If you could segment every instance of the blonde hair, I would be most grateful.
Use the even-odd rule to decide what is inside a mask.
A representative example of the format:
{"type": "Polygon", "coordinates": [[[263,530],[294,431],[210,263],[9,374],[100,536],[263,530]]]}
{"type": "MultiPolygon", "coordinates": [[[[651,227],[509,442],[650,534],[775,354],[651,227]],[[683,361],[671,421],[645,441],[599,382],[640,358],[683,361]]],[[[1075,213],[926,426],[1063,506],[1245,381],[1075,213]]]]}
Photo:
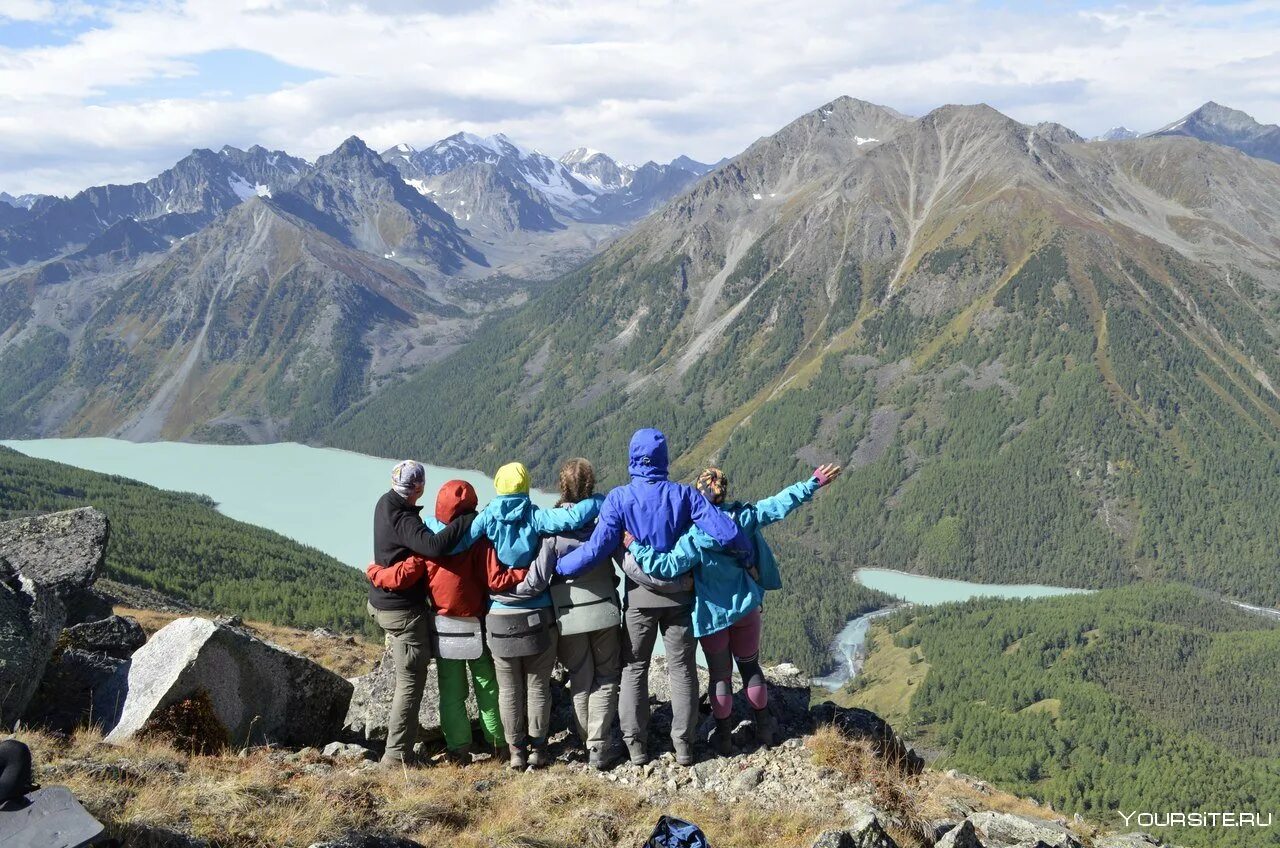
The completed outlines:
{"type": "Polygon", "coordinates": [[[576,503],[586,499],[594,493],[596,481],[594,470],[592,464],[584,458],[573,458],[564,463],[559,472],[559,485],[562,503],[576,503]]]}

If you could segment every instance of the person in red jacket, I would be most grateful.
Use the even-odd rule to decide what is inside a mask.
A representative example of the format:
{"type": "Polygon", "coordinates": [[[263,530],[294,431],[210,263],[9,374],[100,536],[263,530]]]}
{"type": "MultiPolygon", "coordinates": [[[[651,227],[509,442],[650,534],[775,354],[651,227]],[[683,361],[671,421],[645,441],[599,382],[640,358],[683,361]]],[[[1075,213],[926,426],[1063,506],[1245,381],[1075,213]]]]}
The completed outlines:
{"type": "MultiPolygon", "coordinates": [[[[433,630],[439,643],[436,655],[441,726],[450,758],[459,763],[470,762],[473,742],[471,723],[466,711],[469,671],[487,747],[503,758],[504,731],[499,712],[497,683],[492,659],[480,628],[488,609],[489,593],[509,591],[521,583],[528,569],[507,569],[500,563],[491,542],[482,538],[469,548],[455,549],[447,555],[435,558],[411,557],[392,567],[370,572],[370,579],[381,588],[400,591],[424,579],[433,611],[433,630]]],[[[444,524],[477,511],[478,497],[473,487],[463,480],[451,480],[442,485],[436,498],[435,515],[444,524]]]]}

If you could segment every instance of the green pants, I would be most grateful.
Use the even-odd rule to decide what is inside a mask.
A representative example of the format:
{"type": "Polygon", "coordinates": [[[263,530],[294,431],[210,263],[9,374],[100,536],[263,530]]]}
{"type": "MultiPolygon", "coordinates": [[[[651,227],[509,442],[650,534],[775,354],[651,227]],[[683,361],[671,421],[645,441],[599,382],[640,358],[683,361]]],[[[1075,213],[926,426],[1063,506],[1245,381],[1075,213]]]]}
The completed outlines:
{"type": "Polygon", "coordinates": [[[492,658],[487,650],[483,656],[475,660],[437,659],[440,723],[447,747],[453,751],[472,744],[472,729],[466,706],[468,691],[467,673],[469,669],[485,740],[489,745],[500,746],[504,741],[504,732],[499,710],[498,687],[492,658]]]}

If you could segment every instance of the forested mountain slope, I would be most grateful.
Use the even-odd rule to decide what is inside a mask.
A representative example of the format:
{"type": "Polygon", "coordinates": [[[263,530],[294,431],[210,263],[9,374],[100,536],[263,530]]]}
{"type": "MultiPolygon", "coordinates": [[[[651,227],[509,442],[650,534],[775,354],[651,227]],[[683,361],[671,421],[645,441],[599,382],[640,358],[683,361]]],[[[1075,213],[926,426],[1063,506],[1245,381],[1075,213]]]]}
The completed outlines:
{"type": "MultiPolygon", "coordinates": [[[[1273,718],[1279,709],[1280,631],[1274,621],[1182,587],[1163,585],[1030,601],[983,600],[900,612],[887,620],[894,648],[912,651],[914,667],[929,669],[911,701],[911,729],[950,752],[936,767],[953,767],[982,776],[1009,790],[1038,798],[1061,810],[1119,823],[1115,811],[1256,812],[1264,816],[1280,804],[1280,738],[1273,718]]],[[[1269,829],[1217,827],[1162,830],[1157,834],[1178,844],[1224,848],[1278,844],[1269,829]]]]}
{"type": "MultiPolygon", "coordinates": [[[[793,578],[839,592],[852,566],[875,565],[970,579],[1100,587],[1152,577],[1173,578],[1267,605],[1280,605],[1280,523],[1273,520],[1280,503],[1280,166],[1182,137],[1086,144],[1060,125],[1026,127],[987,107],[943,107],[918,120],[845,97],[799,119],[708,176],[606,252],[503,321],[493,323],[462,351],[338,422],[324,439],[358,449],[491,468],[508,459],[524,459],[544,483],[563,457],[581,453],[600,463],[610,482],[622,479],[627,438],[636,426],[664,427],[686,477],[712,459],[727,469],[739,497],[766,495],[825,460],[857,469],[779,533],[793,578]]],[[[807,610],[802,625],[813,644],[826,644],[839,617],[807,610]]],[[[771,627],[797,624],[784,610],[771,627]]]]}
{"type": "Polygon", "coordinates": [[[362,630],[367,624],[363,611],[366,581],[361,573],[318,551],[267,530],[225,517],[207,497],[160,490],[125,478],[86,471],[58,463],[32,458],[0,445],[0,520],[90,505],[104,511],[112,525],[103,575],[119,582],[157,591],[200,609],[238,614],[273,623],[307,628],[326,627],[348,631],[362,630]]]}

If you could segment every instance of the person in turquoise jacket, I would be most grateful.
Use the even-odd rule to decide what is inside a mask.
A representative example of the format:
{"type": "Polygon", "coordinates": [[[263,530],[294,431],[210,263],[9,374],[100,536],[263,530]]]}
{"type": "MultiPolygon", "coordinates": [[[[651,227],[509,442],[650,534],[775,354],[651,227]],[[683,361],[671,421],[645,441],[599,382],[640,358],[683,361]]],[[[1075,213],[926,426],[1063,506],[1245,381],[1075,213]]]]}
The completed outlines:
{"type": "MultiPolygon", "coordinates": [[[[500,467],[494,478],[496,496],[476,515],[468,534],[452,553],[465,550],[481,538],[487,538],[492,542],[500,562],[509,569],[528,569],[537,554],[542,539],[577,530],[595,521],[604,498],[598,494],[579,503],[552,509],[543,509],[532,503],[529,496],[530,480],[528,470],[522,463],[513,462],[500,467]]],[[[528,609],[551,607],[552,599],[545,586],[528,598],[515,596],[528,594],[528,590],[494,599],[494,607],[528,609]]],[[[424,521],[432,530],[437,522],[431,516],[424,521]]]]}
{"type": "Polygon", "coordinates": [[[773,723],[768,713],[768,690],[758,658],[762,623],[761,609],[765,590],[782,588],[776,559],[760,531],[764,526],[783,519],[841,474],[840,466],[823,464],[810,478],[792,485],[773,496],[754,503],[724,503],[729,489],[726,475],[717,468],[707,468],[699,477],[695,487],[742,528],[755,547],[755,566],[747,567],[696,525],[680,537],[672,551],[663,553],[628,536],[623,538],[628,550],[647,575],[669,580],[692,571],[694,586],[693,629],[707,659],[710,682],[709,696],[716,725],[712,744],[721,755],[732,755],[732,672],[735,661],[744,684],[745,696],[755,712],[757,738],[765,747],[773,743],[773,723]]]}

